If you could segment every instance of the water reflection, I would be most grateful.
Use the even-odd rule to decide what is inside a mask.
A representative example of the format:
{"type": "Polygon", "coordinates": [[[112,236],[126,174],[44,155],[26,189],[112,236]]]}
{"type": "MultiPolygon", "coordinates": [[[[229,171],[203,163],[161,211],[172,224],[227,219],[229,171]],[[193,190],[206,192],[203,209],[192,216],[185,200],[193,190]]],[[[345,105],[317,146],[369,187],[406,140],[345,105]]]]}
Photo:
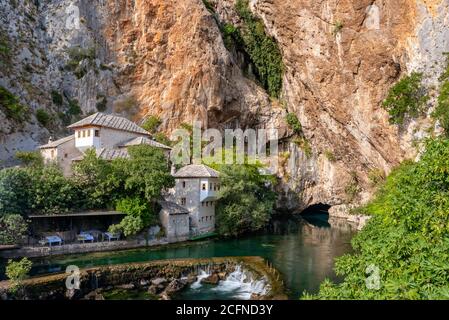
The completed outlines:
{"type": "Polygon", "coordinates": [[[180,247],[166,247],[155,249],[148,248],[115,252],[74,255],[34,261],[32,272],[34,275],[50,273],[54,270],[64,270],[67,265],[74,264],[81,268],[93,266],[146,261],[160,259],[221,257],[226,256],[261,256],[267,259],[279,270],[282,275],[290,297],[296,299],[305,290],[312,293],[317,291],[321,282],[326,278],[337,279],[333,271],[334,259],[350,251],[350,242],[355,229],[345,221],[333,222],[329,220],[327,215],[317,214],[319,215],[278,220],[272,222],[265,232],[237,239],[219,240],[188,244],[180,247]]]}

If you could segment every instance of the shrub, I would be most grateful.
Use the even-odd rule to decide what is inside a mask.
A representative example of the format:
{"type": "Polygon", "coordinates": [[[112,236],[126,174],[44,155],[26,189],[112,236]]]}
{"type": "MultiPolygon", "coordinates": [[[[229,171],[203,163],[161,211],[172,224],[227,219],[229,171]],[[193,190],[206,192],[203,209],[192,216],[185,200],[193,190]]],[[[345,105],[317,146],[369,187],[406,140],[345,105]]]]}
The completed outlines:
{"type": "Polygon", "coordinates": [[[214,6],[209,2],[211,1],[206,0],[202,0],[203,3],[208,11],[213,14],[214,12],[215,14],[215,11],[214,6]]]}
{"type": "Polygon", "coordinates": [[[58,106],[62,106],[63,102],[63,97],[58,91],[54,90],[52,90],[51,93],[51,97],[54,104],[58,106]]]}
{"type": "Polygon", "coordinates": [[[25,166],[35,167],[39,167],[43,166],[44,162],[43,158],[39,151],[17,151],[15,155],[16,159],[20,160],[25,166]]]}
{"type": "Polygon", "coordinates": [[[137,197],[127,198],[118,201],[116,206],[116,210],[128,214],[118,225],[114,225],[110,226],[110,230],[115,233],[122,232],[126,237],[137,234],[139,232],[143,229],[157,223],[158,219],[153,209],[148,201],[144,199],[137,197]]]}
{"type": "Polygon", "coordinates": [[[264,25],[261,19],[254,16],[250,10],[248,0],[237,0],[235,7],[237,13],[243,21],[244,27],[240,30],[241,40],[243,44],[244,50],[249,56],[255,67],[255,73],[262,86],[266,89],[270,96],[279,98],[282,87],[282,83],[283,65],[281,52],[275,40],[266,34],[264,25]]]}
{"type": "Polygon", "coordinates": [[[77,99],[69,99],[69,109],[68,111],[69,115],[73,116],[77,116],[81,114],[82,112],[81,107],[80,107],[77,99]]]}
{"type": "Polygon", "coordinates": [[[303,151],[307,158],[309,158],[312,156],[313,152],[310,144],[308,140],[304,137],[298,137],[293,140],[293,141],[297,146],[301,148],[302,152],[303,151]]]}
{"type": "Polygon", "coordinates": [[[51,117],[48,112],[43,109],[37,109],[36,113],[36,117],[40,124],[44,126],[44,127],[48,126],[51,120],[51,117]]]}
{"type": "Polygon", "coordinates": [[[10,279],[11,283],[10,290],[14,293],[20,289],[22,285],[22,281],[27,278],[30,271],[32,267],[32,262],[26,258],[22,258],[21,260],[16,262],[12,260],[8,260],[5,275],[10,279]]]}
{"type": "Polygon", "coordinates": [[[157,132],[159,133],[155,133],[153,137],[155,140],[156,141],[163,144],[167,146],[171,146],[172,145],[172,141],[163,133],[161,132],[157,132]]]}
{"type": "Polygon", "coordinates": [[[141,126],[142,128],[151,133],[155,133],[157,129],[161,124],[162,122],[160,118],[156,116],[152,115],[153,116],[148,117],[141,126]]]}
{"type": "Polygon", "coordinates": [[[333,24],[334,26],[332,33],[335,36],[339,34],[342,30],[344,26],[342,21],[337,21],[333,24]]]}
{"type": "Polygon", "coordinates": [[[326,150],[324,153],[325,157],[331,162],[335,162],[336,160],[336,158],[334,154],[331,150],[326,150]]]}
{"type": "Polygon", "coordinates": [[[449,54],[446,54],[447,66],[440,78],[441,85],[439,95],[437,99],[437,105],[432,115],[432,116],[438,120],[442,128],[444,129],[446,137],[449,137],[449,54]]]}
{"type": "Polygon", "coordinates": [[[28,229],[28,224],[21,215],[17,214],[9,214],[0,217],[0,244],[19,244],[23,237],[26,233],[28,229]]]}
{"type": "Polygon", "coordinates": [[[360,191],[359,183],[358,178],[356,172],[351,172],[351,176],[350,180],[347,184],[345,188],[346,198],[347,196],[347,201],[350,202],[354,201],[358,195],[360,191]]]}
{"type": "Polygon", "coordinates": [[[387,98],[383,101],[383,106],[388,112],[390,116],[390,123],[399,125],[403,124],[405,118],[408,117],[414,118],[422,114],[429,98],[422,84],[422,73],[413,72],[411,75],[403,78],[390,89],[387,98]]]}
{"type": "Polygon", "coordinates": [[[105,111],[107,107],[107,100],[106,96],[99,94],[101,95],[97,95],[97,98],[96,109],[101,112],[105,111]]]}
{"type": "Polygon", "coordinates": [[[293,130],[295,134],[301,134],[302,132],[302,126],[299,120],[296,115],[297,114],[292,113],[288,113],[286,117],[286,120],[289,127],[293,130]]]}
{"type": "Polygon", "coordinates": [[[385,183],[377,192],[374,198],[363,208],[363,212],[372,216],[364,229],[355,236],[352,241],[354,252],[337,259],[335,267],[336,274],[344,280],[337,284],[328,280],[323,282],[318,295],[311,298],[326,299],[399,300],[414,299],[448,299],[449,259],[449,226],[448,222],[449,202],[448,192],[449,188],[449,140],[439,138],[427,140],[425,150],[418,162],[407,161],[394,170],[387,178],[385,183]],[[373,290],[367,287],[367,269],[369,265],[378,267],[380,283],[378,290],[373,290]]]}
{"type": "Polygon", "coordinates": [[[24,106],[25,105],[20,104],[19,99],[4,87],[0,86],[0,105],[4,110],[6,114],[9,118],[13,119],[19,122],[22,122],[28,119],[28,107],[24,106]]]}

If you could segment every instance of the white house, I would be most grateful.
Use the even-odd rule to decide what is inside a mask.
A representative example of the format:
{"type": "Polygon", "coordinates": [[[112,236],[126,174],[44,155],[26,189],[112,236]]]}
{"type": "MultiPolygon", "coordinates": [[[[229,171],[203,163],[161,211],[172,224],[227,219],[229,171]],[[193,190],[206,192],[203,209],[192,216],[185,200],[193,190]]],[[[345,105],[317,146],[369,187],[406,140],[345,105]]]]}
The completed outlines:
{"type": "Polygon", "coordinates": [[[175,187],[169,191],[167,199],[185,208],[189,211],[191,234],[201,234],[214,231],[215,227],[215,208],[218,197],[218,192],[220,188],[219,179],[219,172],[205,165],[189,165],[182,168],[172,175],[175,177],[175,187]]]}
{"type": "Polygon", "coordinates": [[[106,160],[111,160],[118,157],[128,157],[127,147],[135,145],[146,144],[163,150],[168,157],[171,148],[151,139],[151,134],[133,122],[125,118],[113,115],[101,113],[95,113],[67,127],[74,130],[74,134],[56,141],[50,141],[39,148],[43,157],[46,162],[54,162],[60,165],[65,175],[69,175],[72,173],[71,168],[73,162],[81,160],[84,156],[84,152],[89,149],[94,148],[99,157],[106,160]]]}

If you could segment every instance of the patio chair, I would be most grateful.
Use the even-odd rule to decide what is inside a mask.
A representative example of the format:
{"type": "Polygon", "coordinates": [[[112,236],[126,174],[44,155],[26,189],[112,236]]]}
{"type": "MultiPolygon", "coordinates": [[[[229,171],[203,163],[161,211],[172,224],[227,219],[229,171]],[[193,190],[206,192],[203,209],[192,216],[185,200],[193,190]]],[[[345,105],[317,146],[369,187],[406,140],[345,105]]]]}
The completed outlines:
{"type": "Polygon", "coordinates": [[[117,233],[105,232],[104,235],[106,239],[110,242],[112,240],[119,240],[120,238],[120,234],[117,233]]]}
{"type": "Polygon", "coordinates": [[[45,244],[47,244],[48,243],[50,247],[54,244],[62,245],[63,241],[59,236],[54,235],[52,236],[46,236],[45,239],[45,244]]]}
{"type": "Polygon", "coordinates": [[[81,233],[77,236],[77,240],[82,242],[85,243],[87,241],[94,242],[94,236],[87,232],[79,232],[81,233]]]}

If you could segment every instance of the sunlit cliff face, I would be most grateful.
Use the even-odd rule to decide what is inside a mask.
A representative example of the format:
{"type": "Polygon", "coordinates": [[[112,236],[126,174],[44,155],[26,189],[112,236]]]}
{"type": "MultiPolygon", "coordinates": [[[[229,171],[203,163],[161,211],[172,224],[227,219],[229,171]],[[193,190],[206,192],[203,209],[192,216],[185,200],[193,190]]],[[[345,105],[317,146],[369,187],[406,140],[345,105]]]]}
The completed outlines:
{"type": "Polygon", "coordinates": [[[242,27],[242,21],[236,12],[234,0],[210,0],[212,12],[199,0],[167,0],[107,1],[93,4],[89,1],[57,1],[47,0],[38,5],[19,2],[14,8],[10,2],[1,2],[0,29],[6,31],[11,54],[7,68],[0,68],[0,84],[20,97],[21,101],[31,107],[30,118],[24,125],[11,120],[0,108],[0,158],[11,160],[16,150],[30,150],[47,140],[49,135],[63,135],[64,122],[57,117],[51,127],[45,128],[34,117],[36,109],[42,108],[55,115],[68,110],[70,101],[76,100],[84,114],[97,110],[98,103],[106,97],[106,112],[118,111],[137,121],[148,115],[158,115],[162,120],[161,129],[169,133],[181,123],[199,120],[207,127],[228,128],[278,128],[286,142],[284,168],[281,172],[280,205],[298,210],[319,202],[335,205],[364,201],[373,193],[367,174],[374,169],[388,171],[403,160],[417,155],[411,141],[426,134],[433,125],[428,119],[415,119],[400,129],[389,124],[388,117],[381,104],[389,89],[402,75],[415,70],[425,73],[429,87],[435,86],[444,63],[442,53],[449,50],[449,14],[448,1],[399,0],[395,1],[346,0],[342,1],[330,0],[313,1],[299,0],[249,1],[251,11],[262,20],[266,33],[275,39],[281,52],[284,68],[280,98],[275,100],[242,69],[242,55],[226,48],[219,25],[227,23],[242,27]],[[79,63],[86,68],[77,73],[65,68],[70,60],[68,49],[75,46],[86,48],[95,47],[96,55],[79,63]],[[308,156],[294,138],[285,121],[287,111],[296,114],[312,152],[308,156]],[[79,28],[66,28],[67,7],[73,5],[79,8],[79,28]],[[349,199],[346,190],[355,177],[359,192],[354,199],[349,199]],[[51,98],[52,89],[63,94],[63,106],[57,106],[51,98]]]}

